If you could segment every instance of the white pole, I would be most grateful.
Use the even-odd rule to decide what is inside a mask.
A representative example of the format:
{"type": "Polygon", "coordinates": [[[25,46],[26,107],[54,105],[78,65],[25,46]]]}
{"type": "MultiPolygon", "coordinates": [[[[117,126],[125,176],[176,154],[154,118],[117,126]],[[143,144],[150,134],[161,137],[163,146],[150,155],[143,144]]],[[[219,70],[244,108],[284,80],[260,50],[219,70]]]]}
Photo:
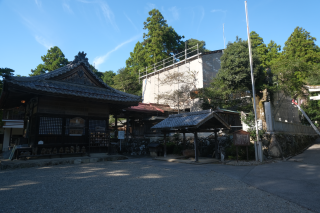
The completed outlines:
{"type": "Polygon", "coordinates": [[[223,34],[224,46],[224,50],[225,48],[225,41],[224,28],[224,22],[223,24],[223,34]]]}
{"type": "Polygon", "coordinates": [[[248,44],[249,52],[250,66],[251,72],[252,90],[254,106],[255,121],[256,133],[257,140],[255,143],[255,151],[256,161],[258,161],[262,162],[263,158],[262,157],[262,151],[261,142],[259,139],[258,129],[257,116],[256,104],[255,95],[255,88],[254,83],[255,83],[254,79],[253,70],[253,64],[251,47],[250,34],[249,27],[249,23],[247,5],[247,1],[245,1],[246,20],[247,24],[247,28],[248,44]]]}

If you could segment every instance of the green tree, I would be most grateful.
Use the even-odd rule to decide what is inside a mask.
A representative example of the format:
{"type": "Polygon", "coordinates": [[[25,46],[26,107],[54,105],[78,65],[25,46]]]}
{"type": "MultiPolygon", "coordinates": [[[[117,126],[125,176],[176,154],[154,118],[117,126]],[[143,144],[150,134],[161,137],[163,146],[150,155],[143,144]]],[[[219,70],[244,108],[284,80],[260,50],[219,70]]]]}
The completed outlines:
{"type": "Polygon", "coordinates": [[[42,58],[43,64],[39,64],[35,69],[31,69],[32,74],[31,72],[30,76],[33,76],[42,74],[55,70],[68,64],[68,60],[65,57],[65,56],[59,47],[55,46],[49,49],[46,55],[40,57],[42,58]]]}
{"type": "Polygon", "coordinates": [[[138,76],[136,75],[131,74],[129,70],[125,68],[122,68],[117,71],[117,76],[116,74],[113,78],[114,83],[113,86],[114,88],[124,92],[137,95],[141,95],[141,86],[138,82],[138,76]]]}
{"type": "MultiPolygon", "coordinates": [[[[213,82],[213,85],[217,85],[220,87],[222,87],[225,92],[230,93],[238,91],[252,90],[251,76],[248,46],[248,42],[242,39],[238,39],[233,43],[229,43],[223,54],[220,59],[221,61],[221,68],[213,82]]],[[[255,86],[257,91],[260,91],[262,89],[265,77],[263,70],[260,65],[261,64],[259,54],[256,48],[253,48],[252,54],[253,62],[253,66],[255,81],[255,86]]]]}
{"type": "Polygon", "coordinates": [[[279,58],[280,54],[281,46],[276,44],[275,42],[271,40],[267,47],[264,42],[262,37],[258,36],[260,35],[254,31],[252,31],[251,33],[250,31],[250,36],[252,48],[256,50],[259,55],[262,68],[266,69],[271,67],[272,64],[279,58]]]}
{"type": "MultiPolygon", "coordinates": [[[[319,127],[320,121],[320,100],[310,100],[308,101],[303,103],[302,106],[301,106],[312,122],[318,127],[319,127]],[[316,124],[315,122],[316,120],[316,124]]],[[[310,125],[306,118],[304,116],[301,121],[301,122],[305,124],[310,125]]],[[[316,94],[312,94],[312,96],[316,96],[316,94]]]]}
{"type": "Polygon", "coordinates": [[[309,32],[302,28],[296,27],[293,32],[285,43],[282,54],[276,62],[272,66],[272,72],[275,76],[281,90],[292,97],[300,96],[304,96],[305,92],[303,85],[307,84],[310,82],[314,83],[319,82],[319,71],[320,55],[320,51],[319,47],[315,44],[316,38],[311,36],[309,32]]]}
{"type": "Polygon", "coordinates": [[[316,38],[311,36],[309,32],[308,33],[305,29],[298,27],[296,27],[293,32],[285,43],[283,50],[282,58],[294,60],[298,59],[306,62],[311,64],[320,63],[320,51],[319,47],[315,44],[316,38]]]}
{"type": "MultiPolygon", "coordinates": [[[[3,84],[3,77],[8,76],[13,76],[15,71],[13,69],[7,68],[0,68],[0,74],[1,78],[0,83],[0,94],[2,94],[3,84]]],[[[0,114],[0,125],[3,126],[4,124],[4,122],[2,120],[2,116],[3,118],[2,114],[3,112],[1,109],[0,114]]]]}
{"type": "Polygon", "coordinates": [[[8,76],[13,76],[15,71],[13,69],[7,68],[0,68],[0,74],[1,78],[0,83],[0,93],[2,92],[3,84],[3,77],[8,76]]]}
{"type": "MultiPolygon", "coordinates": [[[[138,80],[139,71],[145,70],[149,66],[153,65],[153,64],[171,56],[183,50],[185,44],[181,39],[185,37],[180,35],[170,26],[168,26],[167,22],[162,15],[159,10],[154,9],[149,12],[149,16],[144,24],[144,28],[142,28],[148,32],[143,33],[143,42],[137,42],[134,48],[126,62],[126,73],[130,74],[130,79],[131,79],[128,83],[135,80],[135,84],[139,85],[138,80]]],[[[141,90],[140,86],[135,86],[136,91],[130,90],[135,94],[141,94],[141,90]]],[[[117,82],[115,81],[115,85],[119,86],[119,83],[123,84],[123,82],[117,82]]],[[[116,75],[114,79],[118,79],[116,75]]]]}
{"type": "MultiPolygon", "coordinates": [[[[228,43],[227,47],[224,51],[224,53],[220,59],[221,61],[221,68],[211,83],[211,87],[202,89],[200,92],[200,98],[204,101],[202,106],[204,109],[220,107],[223,108],[230,108],[239,110],[252,111],[252,100],[244,97],[250,97],[252,92],[251,73],[248,46],[248,42],[237,38],[235,42],[231,43],[228,43]],[[251,93],[248,93],[249,90],[251,93]]],[[[257,50],[257,45],[252,50],[253,66],[255,81],[255,91],[257,95],[260,95],[260,91],[264,89],[267,85],[266,76],[266,70],[261,66],[260,55],[257,50]]]]}
{"type": "MultiPolygon", "coordinates": [[[[188,49],[197,45],[198,43],[199,47],[199,52],[203,53],[206,52],[210,52],[211,50],[206,49],[205,45],[206,47],[206,45],[205,41],[201,41],[196,39],[190,38],[192,39],[189,39],[185,42],[187,42],[187,47],[188,49]]],[[[194,48],[192,49],[196,50],[196,48],[194,48]]]]}
{"type": "Polygon", "coordinates": [[[278,84],[280,90],[294,98],[298,96],[304,96],[305,92],[305,88],[303,86],[307,84],[307,80],[309,76],[313,76],[316,75],[314,65],[308,63],[302,59],[296,58],[298,59],[289,59],[285,58],[276,62],[272,67],[272,71],[275,76],[275,80],[278,84]]]}
{"type": "Polygon", "coordinates": [[[267,46],[267,53],[266,55],[264,65],[265,63],[265,67],[269,68],[278,60],[281,55],[280,50],[281,52],[281,46],[276,44],[272,39],[269,44],[267,46]]]}
{"type": "Polygon", "coordinates": [[[113,79],[116,74],[112,71],[105,71],[103,74],[103,80],[107,85],[112,86],[114,85],[114,81],[113,79]]]}
{"type": "Polygon", "coordinates": [[[147,33],[143,33],[143,42],[137,42],[133,52],[130,53],[130,57],[126,62],[126,68],[130,69],[130,72],[138,74],[137,73],[146,67],[151,65],[177,53],[184,49],[184,43],[181,39],[185,37],[180,35],[170,26],[168,26],[167,22],[162,15],[158,9],[154,9],[149,12],[149,16],[144,24],[144,30],[147,30],[147,33]]]}
{"type": "Polygon", "coordinates": [[[101,79],[103,80],[103,73],[97,70],[94,66],[90,64],[91,65],[89,65],[91,70],[101,79]]]}
{"type": "Polygon", "coordinates": [[[142,43],[146,51],[146,55],[145,59],[148,65],[155,63],[155,61],[160,61],[169,56],[177,53],[184,49],[184,44],[181,39],[185,37],[180,35],[170,26],[168,26],[167,22],[162,15],[159,10],[154,9],[149,12],[150,17],[148,17],[146,22],[144,22],[144,29],[149,31],[143,34],[144,41],[142,43]]]}

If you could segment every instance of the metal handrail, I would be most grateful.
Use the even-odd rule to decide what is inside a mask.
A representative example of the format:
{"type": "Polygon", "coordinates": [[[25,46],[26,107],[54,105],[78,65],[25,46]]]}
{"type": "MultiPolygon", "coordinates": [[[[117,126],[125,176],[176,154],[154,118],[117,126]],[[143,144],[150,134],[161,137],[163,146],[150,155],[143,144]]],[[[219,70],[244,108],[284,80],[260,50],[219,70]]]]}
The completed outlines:
{"type": "Polygon", "coordinates": [[[174,55],[162,60],[159,62],[155,63],[152,65],[148,67],[147,66],[145,70],[139,70],[139,82],[140,84],[140,79],[147,77],[149,75],[154,74],[158,71],[160,71],[167,68],[171,66],[173,66],[177,63],[196,57],[200,58],[199,57],[201,53],[199,53],[199,46],[198,44],[196,45],[191,47],[174,55]],[[169,63],[171,63],[167,66],[165,65],[169,63]],[[144,74],[141,76],[142,73],[146,73],[144,74]],[[188,50],[192,50],[190,51],[188,53],[188,50]],[[196,52],[196,53],[194,56],[193,54],[196,52]],[[183,58],[182,60],[180,59],[183,58]],[[189,54],[189,58],[188,56],[189,54]]]}

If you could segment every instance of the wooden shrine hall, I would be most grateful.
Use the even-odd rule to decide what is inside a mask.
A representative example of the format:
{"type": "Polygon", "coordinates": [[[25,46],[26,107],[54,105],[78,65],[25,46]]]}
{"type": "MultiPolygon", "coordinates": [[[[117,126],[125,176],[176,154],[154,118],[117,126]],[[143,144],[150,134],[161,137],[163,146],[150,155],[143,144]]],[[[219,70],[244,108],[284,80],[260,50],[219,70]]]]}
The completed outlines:
{"type": "Polygon", "coordinates": [[[185,143],[185,133],[194,133],[194,143],[195,157],[195,161],[198,161],[198,154],[197,137],[198,139],[197,132],[215,132],[216,154],[217,158],[217,133],[221,127],[222,128],[230,129],[232,127],[225,120],[221,114],[229,114],[229,112],[225,112],[221,110],[214,111],[210,109],[211,110],[205,110],[201,111],[170,115],[169,117],[152,127],[152,129],[158,129],[162,131],[164,135],[164,155],[166,158],[166,134],[173,132],[183,133],[183,139],[185,143]]]}
{"type": "Polygon", "coordinates": [[[65,66],[50,72],[41,75],[29,77],[18,77],[6,76],[4,79],[3,91],[0,98],[0,109],[7,110],[17,108],[24,108],[24,138],[29,147],[33,147],[31,155],[40,155],[62,153],[91,152],[106,151],[109,144],[109,115],[127,107],[137,105],[141,101],[141,97],[125,93],[117,90],[105,84],[90,68],[85,52],[79,52],[71,63],[65,66]]]}

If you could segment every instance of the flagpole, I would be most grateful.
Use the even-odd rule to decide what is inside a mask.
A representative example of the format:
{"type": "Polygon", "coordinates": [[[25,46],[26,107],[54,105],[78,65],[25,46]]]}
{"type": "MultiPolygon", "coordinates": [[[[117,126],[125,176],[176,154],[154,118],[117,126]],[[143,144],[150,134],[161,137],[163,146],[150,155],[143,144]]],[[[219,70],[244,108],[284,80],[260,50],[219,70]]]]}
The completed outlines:
{"type": "Polygon", "coordinates": [[[248,14],[247,5],[247,1],[245,1],[246,20],[247,24],[247,28],[248,44],[249,51],[250,67],[251,72],[252,90],[254,106],[255,123],[256,133],[256,138],[257,136],[254,146],[255,144],[255,155],[256,161],[258,161],[262,162],[263,158],[262,157],[262,145],[260,140],[259,139],[258,128],[257,117],[256,102],[255,87],[254,83],[255,83],[254,79],[253,70],[253,65],[252,54],[250,37],[249,24],[248,14]]]}

